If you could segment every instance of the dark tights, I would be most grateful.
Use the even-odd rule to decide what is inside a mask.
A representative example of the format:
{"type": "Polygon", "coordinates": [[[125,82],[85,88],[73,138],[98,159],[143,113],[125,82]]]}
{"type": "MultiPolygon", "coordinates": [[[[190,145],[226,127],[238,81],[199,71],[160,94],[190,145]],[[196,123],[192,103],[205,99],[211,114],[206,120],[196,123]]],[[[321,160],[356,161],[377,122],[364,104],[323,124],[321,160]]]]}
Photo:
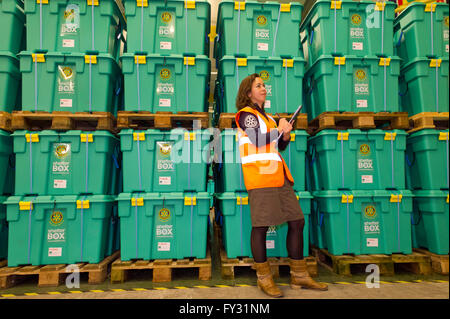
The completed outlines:
{"type": "MultiPolygon", "coordinates": [[[[288,222],[288,231],[286,241],[286,245],[289,257],[298,260],[303,259],[303,230],[305,223],[304,218],[299,220],[291,221],[288,222]]],[[[266,234],[269,227],[264,226],[262,227],[252,227],[251,236],[251,248],[253,256],[255,262],[264,262],[267,260],[266,251],[266,234]]]]}

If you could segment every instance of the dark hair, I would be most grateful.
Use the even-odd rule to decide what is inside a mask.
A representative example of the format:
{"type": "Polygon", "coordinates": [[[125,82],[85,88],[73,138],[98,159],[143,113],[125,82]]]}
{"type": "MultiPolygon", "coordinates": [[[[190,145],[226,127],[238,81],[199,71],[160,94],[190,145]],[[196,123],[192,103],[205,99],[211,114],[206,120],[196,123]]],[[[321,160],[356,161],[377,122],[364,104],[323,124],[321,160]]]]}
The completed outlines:
{"type": "Polygon", "coordinates": [[[236,107],[238,111],[247,106],[252,106],[253,104],[251,100],[247,95],[251,92],[253,81],[254,83],[255,79],[260,77],[259,74],[255,73],[250,75],[243,79],[239,87],[239,88],[236,99],[236,107]]]}

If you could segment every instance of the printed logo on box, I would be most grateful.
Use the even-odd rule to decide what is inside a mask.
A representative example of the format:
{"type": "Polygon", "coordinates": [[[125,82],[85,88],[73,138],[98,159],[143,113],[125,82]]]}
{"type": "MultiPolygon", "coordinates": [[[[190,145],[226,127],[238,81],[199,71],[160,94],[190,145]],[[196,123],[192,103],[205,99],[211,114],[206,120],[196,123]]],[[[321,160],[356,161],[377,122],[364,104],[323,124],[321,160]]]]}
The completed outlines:
{"type": "Polygon", "coordinates": [[[370,219],[374,219],[377,215],[376,212],[376,208],[374,206],[370,205],[369,205],[365,207],[364,211],[366,218],[370,219]]]}
{"type": "Polygon", "coordinates": [[[63,215],[61,211],[53,211],[50,217],[50,223],[53,225],[58,225],[62,224],[64,220],[63,215]]]}
{"type": "Polygon", "coordinates": [[[263,15],[261,15],[257,17],[257,20],[256,20],[259,25],[266,25],[267,21],[267,18],[263,15]]]}
{"type": "Polygon", "coordinates": [[[351,20],[352,24],[356,25],[360,25],[362,21],[362,19],[360,15],[358,14],[353,14],[351,18],[351,20]]]}
{"type": "Polygon", "coordinates": [[[166,208],[162,208],[158,213],[159,218],[162,222],[166,222],[170,219],[171,215],[170,210],[166,208]]]}
{"type": "Polygon", "coordinates": [[[169,23],[172,19],[172,14],[169,12],[163,12],[161,15],[161,21],[165,23],[169,23]]]}
{"type": "Polygon", "coordinates": [[[364,155],[369,155],[370,153],[370,146],[367,144],[361,144],[359,149],[361,154],[364,155]]]}
{"type": "Polygon", "coordinates": [[[166,80],[170,79],[171,75],[171,73],[169,69],[165,68],[163,68],[162,70],[161,68],[160,74],[160,78],[164,80],[166,80]]]}

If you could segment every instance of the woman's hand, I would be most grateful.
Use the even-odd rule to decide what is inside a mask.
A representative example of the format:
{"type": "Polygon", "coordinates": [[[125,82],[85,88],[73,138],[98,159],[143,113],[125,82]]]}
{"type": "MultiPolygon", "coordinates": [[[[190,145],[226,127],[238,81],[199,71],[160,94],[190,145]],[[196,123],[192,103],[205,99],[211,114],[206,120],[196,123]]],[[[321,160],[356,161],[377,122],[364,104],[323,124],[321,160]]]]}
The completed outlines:
{"type": "Polygon", "coordinates": [[[287,141],[290,139],[290,132],[291,132],[293,128],[291,124],[284,118],[281,118],[278,125],[278,131],[283,133],[283,138],[286,142],[287,141]]]}

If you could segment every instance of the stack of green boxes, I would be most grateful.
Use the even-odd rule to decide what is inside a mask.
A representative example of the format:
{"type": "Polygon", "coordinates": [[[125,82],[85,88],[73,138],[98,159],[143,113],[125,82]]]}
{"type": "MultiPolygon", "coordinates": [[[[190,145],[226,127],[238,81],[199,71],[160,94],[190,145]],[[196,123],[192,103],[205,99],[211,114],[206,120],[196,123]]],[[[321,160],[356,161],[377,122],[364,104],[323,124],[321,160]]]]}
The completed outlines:
{"type": "MultiPolygon", "coordinates": [[[[351,254],[412,253],[410,214],[412,210],[412,194],[405,187],[405,164],[406,132],[399,130],[388,131],[377,129],[364,131],[357,129],[338,130],[325,128],[308,139],[308,162],[311,173],[309,186],[314,196],[311,218],[311,240],[315,246],[326,249],[333,255],[351,254]]],[[[392,42],[395,4],[391,2],[317,0],[302,23],[300,32],[307,65],[304,89],[307,113],[313,119],[325,112],[399,112],[398,93],[398,78],[400,71],[400,59],[395,56],[392,42]]]]}
{"type": "MultiPolygon", "coordinates": [[[[410,116],[419,117],[435,112],[449,112],[448,77],[449,33],[449,8],[447,3],[410,3],[396,18],[394,28],[397,54],[403,59],[402,63],[400,83],[402,110],[408,112],[410,116]]],[[[448,167],[449,153],[449,130],[442,128],[425,128],[420,130],[415,129],[408,135],[406,152],[407,172],[407,187],[412,190],[414,195],[412,223],[413,246],[417,248],[425,248],[436,254],[448,254],[449,224],[448,204],[449,182],[449,171],[448,167]]]]}
{"type": "MultiPolygon", "coordinates": [[[[17,130],[12,135],[16,163],[14,196],[9,197],[5,202],[9,227],[8,266],[52,264],[68,264],[80,262],[98,263],[118,248],[117,218],[117,206],[115,200],[119,185],[120,164],[119,139],[109,131],[90,131],[72,130],[61,132],[50,130],[33,131],[17,130]]],[[[117,2],[113,0],[37,0],[25,0],[24,7],[26,18],[26,51],[20,53],[20,70],[22,74],[22,111],[109,112],[115,114],[118,106],[117,92],[120,87],[120,69],[117,61],[121,45],[120,39],[125,23],[117,2]]]]}
{"type": "MultiPolygon", "coordinates": [[[[174,128],[166,131],[151,129],[144,130],[124,129],[119,133],[123,160],[123,192],[118,197],[121,240],[121,260],[139,259],[206,258],[207,230],[210,201],[210,196],[207,190],[207,164],[209,160],[211,132],[207,130],[174,128]]],[[[207,1],[170,1],[124,0],[127,21],[127,53],[121,57],[125,84],[125,111],[204,112],[208,110],[208,90],[210,71],[209,49],[210,5],[207,1]]]]}
{"type": "MultiPolygon", "coordinates": [[[[2,40],[0,42],[0,110],[1,116],[9,116],[10,113],[20,107],[20,88],[21,80],[19,66],[19,62],[17,55],[23,47],[25,26],[25,15],[23,11],[23,4],[22,0],[5,0],[0,2],[0,28],[3,32],[2,40]]],[[[12,150],[12,139],[9,132],[0,128],[0,260],[7,257],[8,235],[8,229],[6,219],[6,207],[3,203],[9,195],[13,194],[14,182],[14,174],[13,167],[14,158],[12,150]]],[[[5,130],[9,127],[3,127],[5,130]]]]}

